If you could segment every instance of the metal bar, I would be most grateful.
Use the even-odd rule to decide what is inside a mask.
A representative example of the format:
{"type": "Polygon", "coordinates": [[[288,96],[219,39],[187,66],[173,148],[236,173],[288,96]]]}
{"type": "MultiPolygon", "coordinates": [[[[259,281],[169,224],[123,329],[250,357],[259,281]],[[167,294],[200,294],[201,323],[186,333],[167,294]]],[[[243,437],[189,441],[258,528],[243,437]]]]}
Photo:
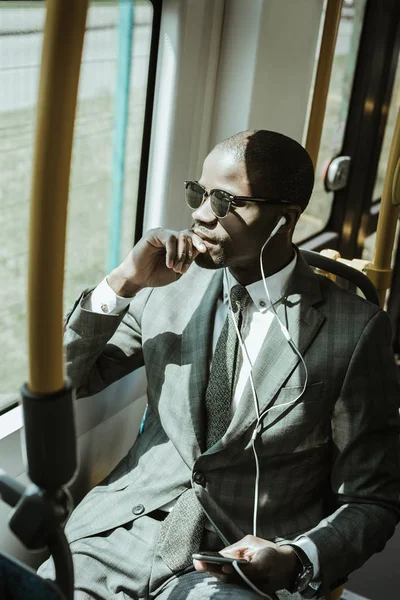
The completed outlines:
{"type": "Polygon", "coordinates": [[[400,3],[396,0],[383,0],[379,2],[368,0],[366,5],[357,61],[342,148],[340,154],[351,156],[351,168],[347,186],[334,194],[331,214],[326,229],[337,232],[340,236],[338,248],[342,256],[350,258],[361,256],[366,231],[361,229],[363,215],[369,211],[375,182],[396,70],[400,46],[399,24],[400,20],[400,3]]]}
{"type": "Polygon", "coordinates": [[[386,292],[390,286],[392,270],[391,265],[392,254],[399,211],[399,207],[394,205],[393,200],[393,185],[395,170],[400,159],[400,108],[399,108],[391,145],[385,177],[378,223],[374,255],[371,267],[366,272],[375,285],[378,291],[382,308],[385,302],[386,292]]]}
{"type": "Polygon", "coordinates": [[[136,218],[134,236],[134,244],[141,238],[143,231],[144,210],[147,187],[147,181],[149,161],[151,133],[154,103],[157,65],[159,43],[161,24],[162,0],[151,0],[153,5],[153,20],[149,62],[145,109],[143,130],[142,143],[142,148],[139,171],[136,218]]]}
{"type": "Polygon", "coordinates": [[[393,346],[394,352],[400,356],[400,244],[398,241],[397,247],[393,270],[390,292],[387,304],[387,311],[392,321],[393,333],[393,346]]]}
{"type": "Polygon", "coordinates": [[[308,127],[307,137],[305,146],[311,157],[315,168],[317,163],[328,93],[337,36],[340,20],[342,5],[342,0],[328,0],[327,5],[323,32],[315,81],[313,97],[308,127]]]}
{"type": "Polygon", "coordinates": [[[125,161],[125,156],[129,107],[130,85],[134,15],[134,0],[120,0],[119,17],[119,36],[117,82],[117,91],[115,105],[114,148],[112,179],[112,191],[108,264],[107,267],[109,271],[116,267],[120,261],[120,249],[124,185],[125,161]]]}
{"type": "Polygon", "coordinates": [[[87,11],[88,0],[48,0],[46,4],[46,18],[39,92],[31,201],[28,291],[29,391],[36,393],[50,393],[64,388],[63,348],[62,343],[63,287],[67,206],[72,143],[78,84],[87,11]]]}
{"type": "Polygon", "coordinates": [[[329,600],[340,600],[343,592],[344,590],[344,586],[341,586],[330,592],[329,596],[329,600]]]}

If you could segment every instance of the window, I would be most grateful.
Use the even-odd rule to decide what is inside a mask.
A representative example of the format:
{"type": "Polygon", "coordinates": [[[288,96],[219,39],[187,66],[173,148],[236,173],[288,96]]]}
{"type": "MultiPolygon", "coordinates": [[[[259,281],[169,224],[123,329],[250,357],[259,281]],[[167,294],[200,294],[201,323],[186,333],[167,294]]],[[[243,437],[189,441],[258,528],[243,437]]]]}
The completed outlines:
{"type": "Polygon", "coordinates": [[[373,200],[378,200],[381,198],[388,159],[398,112],[400,107],[400,54],[399,57],[392,93],[388,116],[385,131],[380,157],[373,195],[373,200]]]}
{"type": "MultiPolygon", "coordinates": [[[[395,124],[400,107],[400,54],[399,56],[389,110],[378,167],[373,194],[374,201],[379,201],[382,195],[386,169],[393,137],[395,124]]],[[[376,231],[365,238],[363,252],[363,258],[366,260],[372,260],[376,237],[376,231]]],[[[395,241],[393,252],[393,258],[394,258],[399,236],[399,226],[396,233],[397,244],[395,241]]]]}
{"type": "MultiPolygon", "coordinates": [[[[0,189],[2,242],[0,259],[1,303],[0,321],[3,358],[0,367],[0,409],[19,399],[19,389],[27,377],[26,309],[27,259],[30,191],[32,168],[35,118],[45,15],[45,2],[27,1],[14,3],[0,2],[0,88],[3,92],[0,96],[0,160],[1,172],[0,189]]],[[[81,70],[71,172],[64,303],[66,309],[82,289],[101,280],[107,269],[109,246],[112,185],[115,106],[118,91],[117,87],[119,0],[90,2],[81,70]]],[[[124,198],[122,219],[121,256],[125,255],[132,245],[134,236],[137,188],[153,17],[153,7],[150,0],[136,0],[134,4],[134,22],[124,185],[124,198]]]]}
{"type": "MultiPolygon", "coordinates": [[[[301,217],[295,231],[295,242],[297,243],[321,231],[328,222],[334,193],[327,193],[324,188],[323,178],[325,169],[329,161],[340,152],[342,144],[350,97],[366,0],[355,0],[351,5],[343,4],[335,50],[320,146],[315,173],[315,183],[313,193],[308,207],[301,217]]],[[[322,15],[320,37],[324,26],[325,10],[322,15]]],[[[313,88],[310,92],[310,105],[313,97],[313,88]]],[[[319,56],[319,48],[315,59],[317,64],[319,56]]]]}

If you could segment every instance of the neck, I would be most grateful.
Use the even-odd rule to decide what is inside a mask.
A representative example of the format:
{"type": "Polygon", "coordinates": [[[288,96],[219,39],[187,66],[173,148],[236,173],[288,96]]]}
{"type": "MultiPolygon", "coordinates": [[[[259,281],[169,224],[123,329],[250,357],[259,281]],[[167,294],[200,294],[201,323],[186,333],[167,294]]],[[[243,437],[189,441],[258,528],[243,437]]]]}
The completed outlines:
{"type": "MultiPolygon", "coordinates": [[[[281,270],[290,263],[294,255],[294,250],[292,246],[283,248],[278,252],[274,249],[273,253],[266,249],[263,254],[263,265],[265,277],[268,277],[276,273],[281,270]]],[[[243,266],[233,266],[228,268],[230,272],[241,285],[246,286],[262,279],[262,275],[260,266],[259,257],[256,262],[243,266]]]]}

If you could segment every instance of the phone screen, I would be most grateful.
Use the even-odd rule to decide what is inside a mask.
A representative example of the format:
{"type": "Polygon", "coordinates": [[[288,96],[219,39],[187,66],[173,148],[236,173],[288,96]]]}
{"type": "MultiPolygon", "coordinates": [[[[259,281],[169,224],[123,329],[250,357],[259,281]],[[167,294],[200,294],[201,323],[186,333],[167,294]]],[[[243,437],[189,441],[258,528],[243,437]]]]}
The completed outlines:
{"type": "Polygon", "coordinates": [[[205,552],[200,552],[192,554],[192,558],[201,561],[208,563],[217,564],[232,564],[232,562],[236,560],[238,564],[245,564],[249,562],[245,559],[237,559],[229,557],[223,556],[218,552],[204,551],[205,552]]]}

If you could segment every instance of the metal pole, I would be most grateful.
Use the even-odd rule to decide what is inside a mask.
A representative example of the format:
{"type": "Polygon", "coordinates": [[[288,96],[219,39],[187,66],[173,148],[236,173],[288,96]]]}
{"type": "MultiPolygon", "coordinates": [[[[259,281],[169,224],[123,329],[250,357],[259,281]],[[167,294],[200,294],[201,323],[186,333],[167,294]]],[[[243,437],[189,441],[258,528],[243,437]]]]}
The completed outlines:
{"type": "Polygon", "coordinates": [[[382,308],[385,302],[386,292],[390,287],[392,274],[391,263],[394,242],[399,211],[399,206],[395,204],[400,201],[398,192],[399,186],[398,182],[400,167],[400,108],[399,108],[386,170],[376,237],[374,255],[371,267],[367,269],[367,274],[374,284],[378,291],[382,308]]]}
{"type": "Polygon", "coordinates": [[[37,118],[31,201],[29,253],[28,294],[29,392],[48,394],[64,388],[64,377],[62,336],[63,318],[63,289],[66,223],[72,143],[80,67],[85,29],[88,0],[47,0],[46,5],[46,21],[43,46],[37,118]]]}
{"type": "Polygon", "coordinates": [[[126,141],[129,106],[132,49],[134,14],[134,0],[120,0],[118,38],[119,36],[118,52],[117,88],[115,106],[114,139],[114,149],[112,179],[112,192],[110,226],[110,236],[108,260],[108,271],[114,268],[120,263],[120,246],[122,222],[122,217],[124,182],[126,141]]]}
{"type": "Polygon", "coordinates": [[[317,163],[328,93],[337,35],[339,26],[342,6],[342,0],[328,0],[327,5],[323,32],[316,76],[315,81],[313,98],[308,127],[307,137],[305,146],[312,159],[315,168],[317,163]]]}

